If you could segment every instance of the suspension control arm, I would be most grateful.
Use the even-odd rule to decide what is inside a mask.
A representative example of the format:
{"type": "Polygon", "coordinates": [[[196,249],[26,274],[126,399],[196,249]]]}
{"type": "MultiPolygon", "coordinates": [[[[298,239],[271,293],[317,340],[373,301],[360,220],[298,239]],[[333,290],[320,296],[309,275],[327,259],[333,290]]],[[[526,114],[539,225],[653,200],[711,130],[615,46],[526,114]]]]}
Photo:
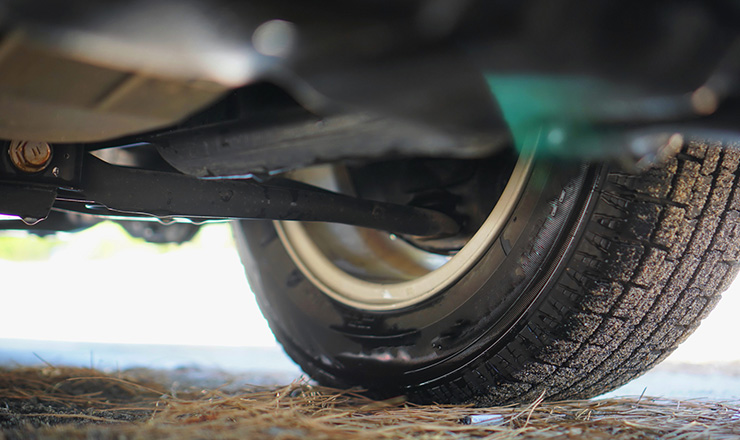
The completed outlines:
{"type": "Polygon", "coordinates": [[[424,237],[453,236],[459,229],[457,222],[445,214],[427,209],[360,199],[305,185],[293,185],[261,183],[251,180],[207,180],[175,173],[128,168],[110,164],[90,155],[86,155],[82,169],[81,192],[87,204],[93,201],[113,211],[149,215],[163,218],[180,217],[290,220],[332,222],[383,230],[394,233],[424,237]]]}

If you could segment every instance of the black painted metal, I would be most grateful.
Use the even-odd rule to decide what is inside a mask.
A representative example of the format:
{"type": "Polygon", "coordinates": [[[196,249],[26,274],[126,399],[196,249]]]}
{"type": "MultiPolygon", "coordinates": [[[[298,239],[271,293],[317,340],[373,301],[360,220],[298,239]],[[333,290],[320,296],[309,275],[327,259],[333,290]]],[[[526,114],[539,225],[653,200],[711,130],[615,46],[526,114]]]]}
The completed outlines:
{"type": "Polygon", "coordinates": [[[6,215],[14,215],[23,218],[26,223],[34,223],[47,217],[54,201],[57,192],[56,188],[26,184],[20,184],[0,183],[0,213],[6,215]]]}
{"type": "Polygon", "coordinates": [[[159,152],[166,161],[183,173],[201,177],[238,175],[246,172],[261,173],[277,170],[295,169],[315,164],[348,159],[367,159],[407,156],[464,158],[476,158],[485,157],[503,149],[511,139],[506,129],[500,128],[495,135],[455,134],[425,126],[368,114],[345,114],[322,118],[312,115],[305,115],[265,126],[246,122],[215,124],[204,127],[169,131],[142,139],[157,145],[159,152]]]}
{"type": "Polygon", "coordinates": [[[60,186],[70,187],[79,185],[79,180],[82,148],[69,146],[63,146],[54,150],[50,163],[44,170],[32,173],[20,171],[12,164],[8,152],[9,142],[0,142],[0,214],[17,216],[23,219],[27,223],[33,224],[47,217],[54,202],[60,186]]]}
{"type": "Polygon", "coordinates": [[[81,193],[84,199],[103,205],[112,211],[123,213],[146,214],[162,218],[173,217],[263,219],[334,222],[417,236],[435,237],[455,234],[460,228],[455,221],[443,213],[425,209],[359,199],[303,185],[296,187],[280,184],[258,183],[252,180],[204,180],[180,174],[145,170],[115,166],[89,155],[84,161],[81,193]]]}
{"type": "Polygon", "coordinates": [[[48,212],[48,216],[38,223],[30,225],[20,220],[5,220],[0,223],[2,230],[25,230],[36,235],[42,236],[51,235],[59,231],[70,232],[77,232],[92,226],[102,221],[102,218],[95,217],[88,215],[81,215],[76,212],[65,212],[57,209],[53,209],[48,212]]]}

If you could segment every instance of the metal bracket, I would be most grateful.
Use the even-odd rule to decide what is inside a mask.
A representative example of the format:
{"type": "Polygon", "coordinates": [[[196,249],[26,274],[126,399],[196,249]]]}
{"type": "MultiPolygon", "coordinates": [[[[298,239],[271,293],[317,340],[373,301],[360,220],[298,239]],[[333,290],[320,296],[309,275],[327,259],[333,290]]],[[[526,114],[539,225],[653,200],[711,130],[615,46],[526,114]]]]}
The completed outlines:
{"type": "Polygon", "coordinates": [[[3,196],[0,200],[0,213],[8,215],[14,215],[18,216],[28,225],[34,225],[47,217],[55,200],[57,192],[56,188],[50,187],[27,185],[20,185],[0,183],[0,192],[3,196]]]}
{"type": "Polygon", "coordinates": [[[12,182],[14,183],[23,182],[36,185],[40,184],[57,187],[79,187],[84,153],[84,148],[77,145],[54,145],[51,160],[40,172],[25,172],[18,169],[12,164],[9,152],[9,143],[5,142],[0,149],[0,181],[12,182]]]}
{"type": "Polygon", "coordinates": [[[35,172],[21,171],[12,164],[9,152],[9,143],[4,143],[0,149],[0,192],[2,196],[0,200],[0,213],[19,216],[27,225],[34,225],[47,217],[56,198],[59,187],[79,187],[83,149],[76,146],[60,146],[55,148],[52,157],[42,170],[35,172]]]}

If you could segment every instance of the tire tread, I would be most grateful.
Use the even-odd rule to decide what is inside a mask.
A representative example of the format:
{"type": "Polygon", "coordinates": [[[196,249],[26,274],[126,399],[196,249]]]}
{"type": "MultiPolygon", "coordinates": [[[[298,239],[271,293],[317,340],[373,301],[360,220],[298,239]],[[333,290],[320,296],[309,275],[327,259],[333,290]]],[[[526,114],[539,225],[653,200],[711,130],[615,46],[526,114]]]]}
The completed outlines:
{"type": "Polygon", "coordinates": [[[698,327],[699,322],[710,312],[740,269],[740,192],[737,176],[740,150],[693,141],[663,167],[651,169],[639,176],[619,171],[609,173],[584,235],[562,274],[557,285],[527,324],[509,343],[505,350],[520,353],[516,363],[503,364],[494,356],[469,367],[472,372],[487,363],[503,373],[493,385],[488,385],[489,392],[474,399],[477,405],[503,404],[515,400],[534,399],[542,395],[549,399],[588,398],[623,385],[665,358],[698,327]],[[531,346],[527,333],[549,342],[541,348],[531,346]],[[506,390],[520,389],[522,384],[530,385],[523,394],[513,395],[506,390]],[[560,314],[562,320],[542,319],[560,314]]]}

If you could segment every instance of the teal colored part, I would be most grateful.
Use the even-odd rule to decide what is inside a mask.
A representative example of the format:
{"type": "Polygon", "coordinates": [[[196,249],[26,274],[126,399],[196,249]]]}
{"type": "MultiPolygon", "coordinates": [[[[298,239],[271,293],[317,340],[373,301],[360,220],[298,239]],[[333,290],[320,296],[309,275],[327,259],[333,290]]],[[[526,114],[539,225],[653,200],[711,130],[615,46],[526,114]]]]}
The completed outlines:
{"type": "Polygon", "coordinates": [[[518,151],[535,147],[541,153],[561,154],[567,143],[569,152],[573,153],[583,142],[576,142],[576,138],[592,138],[594,134],[589,119],[607,92],[607,86],[595,80],[587,78],[561,77],[486,75],[486,80],[502,111],[504,117],[512,133],[518,151]]]}

